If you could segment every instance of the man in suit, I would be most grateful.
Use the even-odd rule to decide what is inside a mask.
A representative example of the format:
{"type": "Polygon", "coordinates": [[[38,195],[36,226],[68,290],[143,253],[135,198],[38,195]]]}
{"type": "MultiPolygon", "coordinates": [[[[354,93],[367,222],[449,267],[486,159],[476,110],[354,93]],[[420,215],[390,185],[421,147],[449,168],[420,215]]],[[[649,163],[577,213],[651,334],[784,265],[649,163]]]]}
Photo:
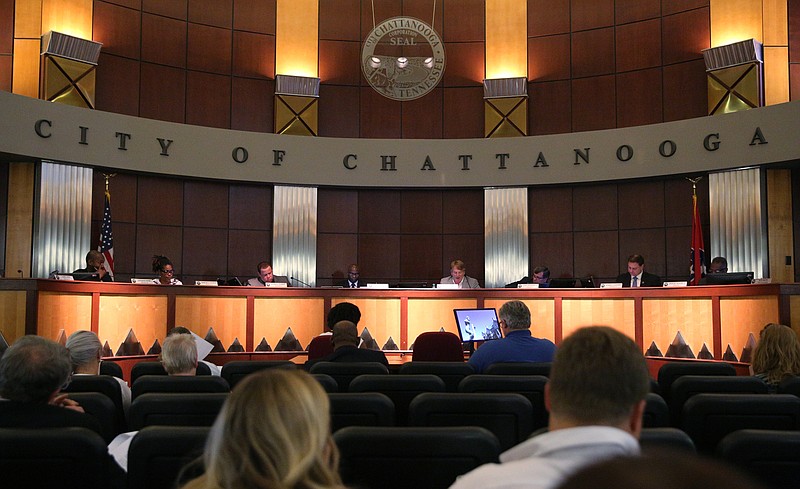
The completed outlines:
{"type": "Polygon", "coordinates": [[[92,250],[87,253],[85,260],[87,265],[85,268],[75,270],[73,274],[74,280],[95,281],[110,282],[114,280],[109,272],[105,268],[105,258],[102,253],[96,250],[92,250]]]}
{"type": "Polygon", "coordinates": [[[287,277],[274,275],[271,263],[263,261],[259,263],[257,267],[258,271],[258,276],[248,280],[247,285],[250,286],[267,286],[268,283],[284,283],[288,285],[289,281],[287,277]]]}
{"type": "Polygon", "coordinates": [[[360,269],[358,265],[354,263],[349,266],[348,271],[348,278],[340,282],[339,285],[345,288],[356,288],[365,287],[367,284],[360,279],[360,269]]]}
{"type": "Polygon", "coordinates": [[[628,257],[627,264],[627,273],[621,274],[616,278],[615,282],[622,283],[624,287],[661,287],[663,283],[662,279],[658,276],[644,271],[644,259],[641,255],[635,254],[628,257]]]}
{"type": "Polygon", "coordinates": [[[388,366],[388,361],[383,351],[367,349],[358,347],[359,342],[359,338],[356,324],[350,321],[340,321],[334,324],[331,340],[334,349],[333,353],[319,359],[318,361],[347,362],[378,362],[388,366]]]}
{"type": "Polygon", "coordinates": [[[451,262],[450,267],[450,275],[441,279],[439,284],[454,284],[458,285],[458,288],[480,288],[480,285],[477,279],[467,276],[464,261],[458,259],[451,262]]]}

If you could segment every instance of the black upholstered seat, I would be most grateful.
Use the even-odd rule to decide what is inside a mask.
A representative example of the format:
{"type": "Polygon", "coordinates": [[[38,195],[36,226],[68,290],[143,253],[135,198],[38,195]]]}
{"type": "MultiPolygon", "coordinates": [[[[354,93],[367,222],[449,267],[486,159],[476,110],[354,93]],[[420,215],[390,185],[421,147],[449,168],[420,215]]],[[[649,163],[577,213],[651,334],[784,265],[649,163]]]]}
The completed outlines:
{"type": "Polygon", "coordinates": [[[549,378],[552,362],[503,362],[491,364],[484,373],[494,375],[541,375],[549,378]]]}
{"type": "Polygon", "coordinates": [[[474,367],[463,361],[452,362],[448,361],[418,361],[414,360],[403,364],[399,369],[398,374],[406,375],[427,374],[431,374],[436,375],[444,381],[447,392],[457,392],[460,381],[464,378],[475,373],[474,367]]]}
{"type": "MultiPolygon", "coordinates": [[[[149,375],[167,375],[167,373],[160,361],[142,361],[144,362],[139,362],[134,365],[131,370],[131,385],[133,385],[140,376],[149,375]]],[[[198,363],[196,373],[196,375],[211,375],[210,368],[203,363],[198,363]]]]}
{"type": "Polygon", "coordinates": [[[395,426],[395,406],[391,399],[384,394],[377,392],[366,392],[354,393],[329,393],[331,416],[331,430],[335,431],[350,426],[395,426]]]}
{"type": "Polygon", "coordinates": [[[698,361],[694,362],[686,361],[667,362],[659,368],[658,375],[658,382],[660,393],[669,406],[671,387],[672,383],[678,378],[685,375],[701,375],[732,376],[736,376],[736,370],[732,365],[722,362],[698,361]]]}
{"type": "Polygon", "coordinates": [[[102,394],[108,397],[112,402],[115,408],[117,424],[114,430],[118,433],[126,431],[126,417],[122,397],[121,386],[118,381],[111,376],[107,375],[75,375],[63,392],[71,393],[94,392],[102,394]]]}
{"type": "Polygon", "coordinates": [[[250,374],[265,369],[278,367],[279,368],[296,368],[295,364],[289,361],[232,361],[222,366],[221,377],[227,381],[232,390],[239,381],[250,374]]]}
{"type": "Polygon", "coordinates": [[[349,391],[354,393],[377,392],[384,394],[390,398],[395,406],[396,426],[405,426],[407,421],[409,405],[417,395],[427,392],[445,392],[446,388],[443,380],[435,375],[429,374],[407,375],[375,375],[367,374],[356,377],[350,384],[349,391]]]}
{"type": "Polygon", "coordinates": [[[767,386],[761,379],[750,376],[728,376],[706,375],[686,375],[678,378],[672,383],[670,397],[670,412],[672,424],[677,427],[680,423],[680,416],[684,403],[694,395],[702,393],[752,394],[768,394],[767,386]]]}
{"type": "Polygon", "coordinates": [[[128,489],[173,489],[181,473],[186,467],[186,472],[181,482],[185,482],[192,476],[198,476],[202,471],[202,466],[197,459],[202,453],[210,427],[195,427],[149,426],[140,430],[131,441],[128,453],[128,489]],[[192,471],[193,463],[197,464],[196,470],[192,471]]]}
{"type": "Polygon", "coordinates": [[[459,386],[459,392],[470,393],[489,393],[493,392],[516,393],[523,395],[532,403],[532,429],[536,430],[548,426],[549,415],[545,407],[544,396],[544,390],[549,378],[539,375],[499,375],[477,374],[464,378],[459,386]]]}
{"type": "Polygon", "coordinates": [[[140,396],[133,400],[129,413],[129,426],[131,430],[139,430],[146,426],[162,425],[167,426],[211,426],[228,396],[228,393],[149,393],[140,396]]]}
{"type": "Polygon", "coordinates": [[[139,378],[135,381],[132,387],[132,399],[134,400],[142,394],[153,393],[205,392],[220,393],[225,393],[230,391],[230,387],[225,379],[215,376],[173,376],[147,375],[139,378]]]}
{"type": "Polygon", "coordinates": [[[329,375],[335,379],[339,386],[339,392],[348,392],[350,383],[355,377],[364,374],[369,374],[388,375],[388,368],[383,364],[375,362],[318,362],[311,365],[309,372],[313,374],[321,373],[329,375]]]}
{"type": "Polygon", "coordinates": [[[796,487],[800,478],[800,431],[781,431],[746,429],[733,432],[724,437],[717,446],[716,454],[736,466],[750,473],[758,479],[773,488],[783,488],[796,487]]]}

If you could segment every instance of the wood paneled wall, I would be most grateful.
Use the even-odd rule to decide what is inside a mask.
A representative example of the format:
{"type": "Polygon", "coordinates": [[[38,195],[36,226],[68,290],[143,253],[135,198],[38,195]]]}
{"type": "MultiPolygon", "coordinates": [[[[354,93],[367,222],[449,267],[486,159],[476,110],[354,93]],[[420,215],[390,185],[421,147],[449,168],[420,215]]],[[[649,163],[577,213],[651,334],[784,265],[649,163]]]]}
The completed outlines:
{"type": "Polygon", "coordinates": [[[788,4],[788,11],[787,11],[789,22],[788,28],[789,50],[789,69],[790,91],[790,100],[800,100],[800,3],[791,0],[788,4]]]}

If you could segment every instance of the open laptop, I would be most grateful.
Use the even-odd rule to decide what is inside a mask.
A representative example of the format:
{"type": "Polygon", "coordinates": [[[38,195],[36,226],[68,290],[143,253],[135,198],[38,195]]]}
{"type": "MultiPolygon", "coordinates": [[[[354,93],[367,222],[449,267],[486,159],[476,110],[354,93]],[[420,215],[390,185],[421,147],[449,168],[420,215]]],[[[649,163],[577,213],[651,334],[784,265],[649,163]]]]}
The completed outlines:
{"type": "Polygon", "coordinates": [[[492,308],[472,308],[468,309],[454,309],[454,315],[459,335],[463,343],[464,342],[484,341],[498,339],[502,337],[496,310],[492,308]]]}

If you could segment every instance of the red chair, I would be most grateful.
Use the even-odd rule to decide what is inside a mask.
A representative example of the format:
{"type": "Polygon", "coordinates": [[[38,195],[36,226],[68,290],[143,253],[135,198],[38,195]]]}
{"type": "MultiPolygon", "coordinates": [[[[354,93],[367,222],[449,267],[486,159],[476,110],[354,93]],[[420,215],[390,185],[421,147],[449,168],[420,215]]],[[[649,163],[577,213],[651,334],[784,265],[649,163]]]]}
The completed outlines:
{"type": "Polygon", "coordinates": [[[413,361],[435,361],[464,362],[464,357],[463,346],[459,337],[453,333],[447,332],[426,332],[419,335],[416,339],[413,346],[413,361]]]}
{"type": "Polygon", "coordinates": [[[326,356],[333,352],[333,346],[331,342],[332,334],[323,334],[312,339],[307,348],[308,354],[308,361],[315,360],[326,356]]]}

